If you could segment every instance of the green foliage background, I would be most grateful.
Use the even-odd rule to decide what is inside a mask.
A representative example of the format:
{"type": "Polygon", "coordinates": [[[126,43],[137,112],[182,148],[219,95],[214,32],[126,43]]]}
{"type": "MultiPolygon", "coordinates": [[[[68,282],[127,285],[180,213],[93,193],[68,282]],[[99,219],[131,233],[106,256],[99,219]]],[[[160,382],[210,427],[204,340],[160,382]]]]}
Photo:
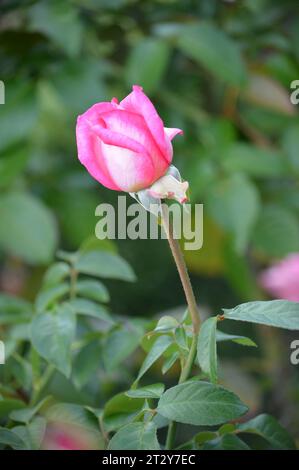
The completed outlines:
{"type": "MultiPolygon", "coordinates": [[[[32,300],[41,284],[41,278],[46,266],[54,260],[56,249],[75,250],[94,233],[96,206],[101,202],[116,202],[116,194],[102,187],[92,180],[77,160],[75,133],[76,116],[96,102],[126,95],[134,83],[142,85],[155,104],[166,125],[184,129],[184,137],[176,137],[174,163],[190,183],[192,202],[204,202],[204,248],[196,252],[185,252],[197,297],[204,312],[218,314],[220,307],[233,307],[239,302],[266,298],[255,281],[260,270],[275,260],[299,250],[299,127],[298,108],[290,102],[291,82],[299,78],[299,21],[297,0],[254,0],[234,1],[208,0],[111,0],[61,1],[3,0],[0,9],[0,78],[5,84],[6,103],[0,106],[0,217],[1,290],[32,300]]],[[[255,350],[245,360],[239,347],[224,345],[223,379],[232,381],[237,393],[250,403],[254,411],[264,410],[273,413],[298,439],[299,419],[298,411],[299,391],[298,369],[289,362],[289,345],[295,334],[244,325],[236,327],[236,334],[250,333],[261,346],[263,360],[255,350]]],[[[165,241],[137,241],[121,240],[116,242],[118,250],[134,269],[138,280],[134,283],[108,280],[112,310],[124,316],[150,318],[166,310],[173,311],[186,303],[165,241]]],[[[92,390],[80,392],[59,376],[52,385],[54,395],[73,402],[96,401],[92,390]]],[[[102,376],[105,398],[130,379],[102,376]]],[[[130,335],[122,337],[123,349],[130,348],[130,335]]],[[[131,365],[134,370],[142,357],[136,356],[131,365]]]]}

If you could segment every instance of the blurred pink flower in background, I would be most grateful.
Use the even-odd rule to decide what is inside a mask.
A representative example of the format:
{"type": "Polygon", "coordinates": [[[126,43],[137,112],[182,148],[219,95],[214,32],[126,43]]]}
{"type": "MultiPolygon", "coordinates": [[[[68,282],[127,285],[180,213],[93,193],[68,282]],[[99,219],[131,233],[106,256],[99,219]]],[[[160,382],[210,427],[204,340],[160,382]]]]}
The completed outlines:
{"type": "Polygon", "coordinates": [[[268,293],[277,298],[293,301],[299,301],[299,253],[295,253],[288,256],[281,261],[273,265],[262,273],[259,278],[260,284],[268,293]]]}
{"type": "Polygon", "coordinates": [[[78,118],[76,132],[77,138],[78,156],[80,161],[94,178],[107,188],[127,192],[136,192],[149,187],[166,173],[172,160],[173,152],[171,141],[175,135],[183,132],[179,129],[165,127],[154,106],[140,86],[135,85],[132,92],[119,103],[115,97],[111,102],[102,102],[94,105],[78,118]]]}
{"type": "Polygon", "coordinates": [[[103,448],[100,441],[95,436],[92,432],[79,426],[57,423],[48,424],[42,446],[42,449],[47,450],[98,450],[103,448]]]}

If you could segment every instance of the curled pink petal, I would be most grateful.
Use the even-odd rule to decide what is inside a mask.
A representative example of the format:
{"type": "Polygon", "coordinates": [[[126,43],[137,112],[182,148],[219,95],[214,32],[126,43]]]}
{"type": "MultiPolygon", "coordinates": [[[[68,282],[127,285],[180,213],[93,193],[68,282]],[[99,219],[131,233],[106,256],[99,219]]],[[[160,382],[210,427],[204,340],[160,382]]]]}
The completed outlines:
{"type": "Polygon", "coordinates": [[[179,134],[182,135],[183,133],[183,131],[181,129],[177,128],[168,128],[164,127],[165,134],[167,135],[170,140],[172,140],[175,136],[179,134]]]}
{"type": "Polygon", "coordinates": [[[125,148],[133,151],[139,153],[146,153],[146,149],[140,143],[133,139],[123,134],[118,133],[110,130],[100,125],[92,126],[92,129],[99,138],[106,144],[113,145],[121,148],[125,148]]]}

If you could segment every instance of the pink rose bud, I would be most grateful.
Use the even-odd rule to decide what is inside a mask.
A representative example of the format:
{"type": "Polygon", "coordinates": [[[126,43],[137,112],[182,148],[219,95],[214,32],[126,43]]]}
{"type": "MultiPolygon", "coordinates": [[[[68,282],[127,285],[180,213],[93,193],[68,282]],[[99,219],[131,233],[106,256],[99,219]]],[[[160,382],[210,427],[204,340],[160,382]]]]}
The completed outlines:
{"type": "Polygon", "coordinates": [[[299,253],[295,253],[286,257],[286,258],[267,269],[261,274],[259,280],[262,287],[274,297],[275,297],[292,301],[299,301],[299,253]]]}
{"type": "Polygon", "coordinates": [[[109,189],[134,193],[149,187],[166,173],[172,160],[173,152],[171,141],[175,135],[183,133],[180,129],[172,128],[165,128],[155,108],[140,86],[135,85],[132,92],[119,103],[115,97],[111,102],[102,102],[94,105],[78,118],[76,131],[79,160],[96,180],[109,189]]]}

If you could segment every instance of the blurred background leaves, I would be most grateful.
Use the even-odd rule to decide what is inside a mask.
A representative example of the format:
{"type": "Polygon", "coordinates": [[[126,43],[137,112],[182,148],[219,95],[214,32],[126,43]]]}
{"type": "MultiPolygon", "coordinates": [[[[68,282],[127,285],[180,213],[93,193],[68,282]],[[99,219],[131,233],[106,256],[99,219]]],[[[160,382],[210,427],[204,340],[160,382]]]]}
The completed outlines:
{"type": "MultiPolygon", "coordinates": [[[[242,301],[265,297],[255,280],[263,267],[299,249],[299,129],[298,108],[290,102],[291,82],[299,78],[298,26],[298,1],[258,0],[229,1],[215,0],[82,0],[65,1],[3,0],[1,4],[0,31],[1,80],[5,82],[6,102],[0,108],[0,216],[1,290],[34,298],[44,267],[54,259],[57,248],[77,249],[85,239],[94,233],[96,205],[104,201],[116,204],[116,194],[103,188],[90,178],[78,162],[75,139],[76,116],[96,102],[126,95],[134,83],[141,85],[155,104],[166,125],[184,129],[185,135],[175,140],[174,162],[190,185],[192,202],[204,203],[204,245],[201,250],[185,253],[198,299],[208,312],[218,313],[220,307],[231,307],[242,301]]],[[[139,281],[134,284],[109,281],[113,309],[118,313],[132,316],[148,316],[183,305],[184,299],[172,261],[164,241],[146,240],[118,240],[119,251],[133,267],[139,281]]],[[[256,351],[247,362],[238,355],[244,371],[260,385],[256,406],[276,413],[293,434],[298,431],[299,416],[294,411],[299,399],[298,370],[289,364],[289,344],[293,336],[289,333],[266,333],[258,328],[254,336],[259,336],[266,353],[265,362],[259,362],[256,351]],[[281,380],[286,377],[290,385],[280,392],[281,380]]],[[[228,345],[223,345],[223,351],[231,359],[237,352],[228,345]]],[[[109,340],[108,348],[114,347],[118,334],[117,328],[109,340]]],[[[122,351],[130,350],[130,329],[122,351]]],[[[236,366],[235,388],[240,388],[240,375],[236,366]]],[[[247,334],[248,325],[235,333],[247,334]]],[[[108,354],[104,361],[112,367],[108,354]]],[[[85,378],[78,375],[76,380],[85,382],[85,378]]],[[[83,352],[77,361],[85,361],[83,352]]],[[[59,393],[68,393],[62,385],[59,393]]]]}

